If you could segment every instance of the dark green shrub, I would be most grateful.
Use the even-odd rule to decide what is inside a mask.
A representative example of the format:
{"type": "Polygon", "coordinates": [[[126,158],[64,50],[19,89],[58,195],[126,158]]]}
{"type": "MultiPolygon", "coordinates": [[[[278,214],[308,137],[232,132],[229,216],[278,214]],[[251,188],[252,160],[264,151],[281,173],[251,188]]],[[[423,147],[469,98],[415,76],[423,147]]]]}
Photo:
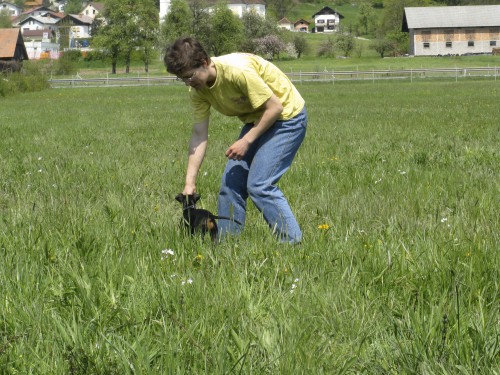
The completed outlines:
{"type": "MultiPolygon", "coordinates": [[[[76,61],[78,60],[73,60],[74,57],[73,54],[69,54],[69,55],[65,52],[55,63],[53,68],[52,73],[56,75],[70,75],[76,73],[77,69],[76,68],[76,61]]],[[[80,51],[76,51],[79,52],[81,57],[81,55],[80,51]]],[[[71,52],[73,51],[68,51],[71,52]]]]}
{"type": "Polygon", "coordinates": [[[83,58],[85,62],[86,61],[106,61],[107,59],[107,57],[105,53],[101,51],[97,50],[93,50],[91,51],[86,51],[83,58]]]}
{"type": "Polygon", "coordinates": [[[74,62],[81,61],[83,57],[82,54],[83,53],[79,50],[69,50],[63,52],[61,57],[60,58],[60,59],[64,58],[66,60],[74,62]]]}
{"type": "Polygon", "coordinates": [[[21,72],[9,73],[4,73],[0,74],[0,96],[4,97],[10,95],[17,93],[39,91],[50,88],[47,76],[43,72],[37,64],[25,64],[21,72]]]}

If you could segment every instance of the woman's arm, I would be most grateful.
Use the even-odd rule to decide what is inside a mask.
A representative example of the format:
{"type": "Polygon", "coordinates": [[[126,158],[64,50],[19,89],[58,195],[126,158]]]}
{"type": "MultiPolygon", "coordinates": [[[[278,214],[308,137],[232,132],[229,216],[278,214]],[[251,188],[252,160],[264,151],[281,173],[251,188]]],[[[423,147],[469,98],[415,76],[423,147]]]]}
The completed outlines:
{"type": "Polygon", "coordinates": [[[226,152],[226,156],[231,159],[241,160],[249,149],[250,145],[254,142],[272,126],[279,118],[283,110],[283,106],[277,96],[273,94],[263,105],[265,109],[262,116],[259,121],[257,121],[250,131],[242,138],[234,143],[226,152]]]}
{"type": "Polygon", "coordinates": [[[190,195],[196,191],[196,182],[199,170],[202,164],[206,152],[208,140],[208,133],[209,121],[208,119],[200,123],[195,124],[194,126],[189,148],[188,164],[184,189],[183,194],[190,195]]]}

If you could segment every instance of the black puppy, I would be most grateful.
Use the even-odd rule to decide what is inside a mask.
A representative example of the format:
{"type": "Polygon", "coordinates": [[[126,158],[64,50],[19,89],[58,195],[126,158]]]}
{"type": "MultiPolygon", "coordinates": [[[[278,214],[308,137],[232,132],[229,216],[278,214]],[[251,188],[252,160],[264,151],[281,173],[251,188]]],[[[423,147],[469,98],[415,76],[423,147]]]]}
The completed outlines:
{"type": "Polygon", "coordinates": [[[196,209],[196,202],[202,197],[196,193],[192,195],[184,195],[181,193],[174,198],[183,205],[183,224],[189,229],[191,234],[201,233],[202,237],[208,232],[210,234],[211,240],[215,242],[217,239],[218,227],[215,219],[224,219],[231,220],[240,225],[241,223],[231,218],[213,215],[210,211],[203,209],[196,209]]]}

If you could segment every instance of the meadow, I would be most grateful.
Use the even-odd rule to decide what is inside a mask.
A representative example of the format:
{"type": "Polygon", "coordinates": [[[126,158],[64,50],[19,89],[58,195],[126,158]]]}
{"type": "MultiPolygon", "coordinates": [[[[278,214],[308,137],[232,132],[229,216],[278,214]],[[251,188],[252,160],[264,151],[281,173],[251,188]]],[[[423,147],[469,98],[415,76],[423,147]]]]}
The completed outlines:
{"type": "MultiPolygon", "coordinates": [[[[307,102],[310,119],[306,139],[291,169],[280,182],[304,230],[304,241],[298,247],[278,243],[252,204],[243,236],[215,245],[201,239],[187,237],[180,227],[181,210],[174,197],[183,187],[191,119],[185,86],[84,89],[55,89],[9,97],[0,101],[0,370],[8,374],[233,374],[500,374],[500,311],[499,296],[500,264],[499,167],[500,163],[499,80],[465,80],[461,81],[306,84],[297,86],[307,102]]],[[[240,131],[239,121],[214,114],[212,120],[208,153],[200,174],[198,187],[203,207],[216,212],[219,184],[225,161],[224,152],[240,131]]]]}

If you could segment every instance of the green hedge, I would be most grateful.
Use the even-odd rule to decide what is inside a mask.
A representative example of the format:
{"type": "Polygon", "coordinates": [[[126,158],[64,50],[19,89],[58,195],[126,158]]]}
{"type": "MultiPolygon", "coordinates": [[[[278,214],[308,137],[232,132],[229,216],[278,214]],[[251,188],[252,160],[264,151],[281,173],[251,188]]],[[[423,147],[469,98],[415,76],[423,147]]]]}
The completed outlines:
{"type": "Polygon", "coordinates": [[[40,91],[50,87],[47,75],[41,70],[40,66],[33,64],[25,64],[21,72],[9,73],[0,73],[0,98],[18,93],[40,91]]]}

